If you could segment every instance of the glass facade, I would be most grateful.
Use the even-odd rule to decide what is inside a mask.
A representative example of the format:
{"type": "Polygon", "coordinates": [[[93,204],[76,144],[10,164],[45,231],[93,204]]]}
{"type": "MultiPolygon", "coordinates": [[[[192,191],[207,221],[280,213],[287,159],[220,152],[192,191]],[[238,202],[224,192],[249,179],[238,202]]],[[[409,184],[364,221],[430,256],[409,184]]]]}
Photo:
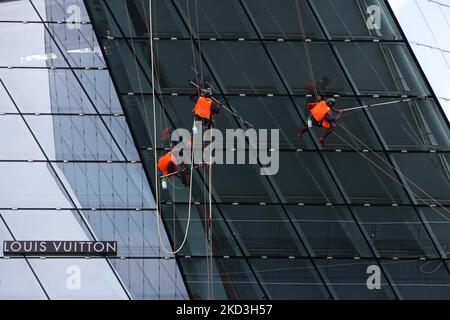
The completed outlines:
{"type": "MultiPolygon", "coordinates": [[[[174,256],[165,254],[159,246],[154,200],[133,139],[83,1],[79,0],[21,0],[0,2],[0,37],[5,45],[0,50],[0,172],[3,181],[0,185],[0,240],[67,240],[74,241],[93,240],[118,241],[118,256],[106,259],[99,257],[45,258],[0,256],[0,299],[187,299],[188,295],[174,256]],[[75,273],[79,275],[80,284],[77,288],[70,285],[70,277],[75,273]]],[[[161,238],[169,246],[164,230],[161,238]]]]}
{"type": "MultiPolygon", "coordinates": [[[[0,298],[64,299],[68,298],[167,299],[450,299],[449,226],[450,212],[450,126],[432,92],[386,0],[339,0],[339,6],[332,0],[152,0],[35,0],[0,3],[0,38],[13,35],[13,43],[0,49],[0,131],[0,174],[4,178],[0,188],[0,239],[88,239],[117,240],[120,256],[106,259],[0,258],[0,278],[14,269],[23,269],[22,277],[8,277],[6,285],[13,288],[10,292],[0,285],[0,298]],[[175,183],[160,194],[164,244],[177,248],[183,241],[191,208],[191,223],[185,246],[175,255],[165,254],[159,243],[156,218],[154,160],[170,147],[167,132],[192,126],[192,85],[199,73],[219,91],[215,96],[254,124],[257,129],[280,129],[280,170],[275,176],[260,176],[260,164],[214,165],[211,186],[208,182],[208,170],[200,167],[194,171],[191,204],[188,190],[175,183]],[[420,95],[428,99],[345,113],[324,147],[318,143],[319,130],[311,130],[301,141],[296,134],[309,117],[304,104],[311,100],[311,84],[319,81],[322,96],[336,96],[340,108],[397,100],[420,95]],[[80,291],[68,290],[64,283],[68,267],[78,265],[86,274],[87,285],[80,291]],[[212,232],[213,256],[209,256],[207,227],[208,191],[212,193],[212,232]],[[379,14],[383,27],[367,27],[374,7],[379,14]],[[152,84],[150,39],[154,45],[156,81],[152,84]],[[379,273],[379,287],[370,287],[371,269],[379,273]],[[153,21],[153,40],[150,35],[149,21],[153,21]],[[153,136],[154,122],[158,135],[153,136]]],[[[239,120],[222,111],[216,121],[218,130],[242,128],[239,120]]]]}
{"type": "MultiPolygon", "coordinates": [[[[218,90],[216,97],[253,123],[257,129],[280,129],[280,169],[277,175],[264,177],[259,175],[259,165],[214,165],[211,189],[213,196],[213,270],[208,281],[209,254],[205,245],[208,179],[208,170],[197,169],[194,174],[191,228],[186,245],[177,255],[192,299],[211,298],[211,290],[215,299],[390,299],[447,298],[450,273],[447,262],[445,227],[449,218],[448,154],[450,137],[449,124],[431,91],[386,1],[347,0],[337,3],[327,0],[256,0],[210,1],[154,0],[151,20],[148,2],[116,0],[109,1],[85,0],[87,8],[113,78],[151,184],[155,188],[154,166],[155,148],[160,156],[169,146],[166,133],[178,128],[190,128],[192,121],[191,81],[197,80],[195,70],[218,90]],[[317,143],[318,132],[314,130],[301,141],[295,132],[308,119],[305,103],[310,100],[310,77],[306,53],[310,55],[314,79],[328,81],[321,89],[323,96],[337,96],[340,108],[398,100],[406,97],[427,96],[427,101],[416,101],[351,112],[343,116],[335,135],[330,136],[324,148],[317,143]],[[153,23],[157,105],[152,105],[150,19],[153,23]],[[370,267],[380,268],[381,289],[371,291],[367,286],[370,267]],[[383,27],[368,27],[374,5],[378,10],[383,27]],[[152,137],[155,119],[158,136],[152,137]],[[299,25],[298,7],[301,14],[303,29],[299,25]],[[305,40],[309,51],[303,50],[305,40]],[[157,119],[152,118],[155,107],[157,119]]],[[[175,186],[161,192],[161,210],[166,223],[166,230],[175,243],[182,242],[189,211],[188,190],[175,186]]],[[[217,129],[240,128],[240,123],[227,113],[221,113],[216,120],[217,129]]]]}

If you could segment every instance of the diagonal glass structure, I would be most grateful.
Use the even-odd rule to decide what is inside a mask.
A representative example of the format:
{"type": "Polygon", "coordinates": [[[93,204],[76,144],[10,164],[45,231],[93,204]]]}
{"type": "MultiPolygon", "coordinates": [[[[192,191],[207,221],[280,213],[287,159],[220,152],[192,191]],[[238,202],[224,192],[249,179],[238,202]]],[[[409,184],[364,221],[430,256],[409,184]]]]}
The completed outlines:
{"type": "MultiPolygon", "coordinates": [[[[102,257],[74,257],[4,256],[0,251],[0,299],[186,299],[188,295],[174,257],[161,252],[156,231],[156,217],[153,197],[108,70],[83,2],[79,0],[21,0],[17,1],[0,1],[0,37],[4,45],[0,50],[0,169],[2,180],[0,187],[0,240],[59,240],[83,241],[88,240],[118,241],[118,256],[106,259],[102,257]],[[79,275],[79,286],[70,281],[74,275],[79,275]]],[[[161,239],[168,243],[164,232],[161,239]]]]}
{"type": "MultiPolygon", "coordinates": [[[[294,0],[164,1],[85,0],[86,6],[112,78],[151,187],[155,191],[154,162],[155,153],[160,155],[170,147],[166,136],[153,137],[153,123],[156,121],[158,134],[192,125],[191,81],[196,79],[195,70],[215,86],[218,98],[261,129],[280,128],[280,172],[274,176],[259,176],[259,165],[216,165],[210,190],[213,195],[213,240],[214,266],[212,281],[207,278],[207,252],[205,230],[208,183],[207,171],[198,168],[194,174],[193,186],[192,223],[187,243],[176,256],[192,299],[210,298],[209,284],[213,284],[214,299],[408,299],[449,298],[450,272],[448,263],[446,227],[449,221],[450,181],[448,160],[450,148],[449,124],[386,1],[378,0],[348,0],[336,2],[329,0],[298,0],[304,31],[300,28],[294,0]],[[330,136],[325,147],[320,146],[316,130],[300,141],[295,133],[307,120],[305,102],[311,99],[308,85],[311,81],[304,46],[305,40],[310,54],[314,80],[328,82],[321,89],[323,96],[337,96],[340,108],[426,96],[426,101],[414,101],[352,112],[344,116],[335,134],[330,136]],[[382,287],[372,291],[366,286],[371,266],[379,267],[382,287]],[[157,105],[152,106],[151,39],[155,47],[157,105]],[[381,26],[367,27],[375,7],[380,15],[381,26]],[[154,38],[150,39],[149,20],[153,20],[154,38]],[[153,3],[153,18],[150,19],[149,3],[153,3]],[[157,119],[152,118],[156,107],[157,119]]],[[[170,241],[175,248],[183,239],[189,207],[188,190],[170,188],[161,193],[161,212],[170,241]]],[[[239,128],[241,123],[228,114],[221,113],[217,121],[218,129],[239,128]]]]}

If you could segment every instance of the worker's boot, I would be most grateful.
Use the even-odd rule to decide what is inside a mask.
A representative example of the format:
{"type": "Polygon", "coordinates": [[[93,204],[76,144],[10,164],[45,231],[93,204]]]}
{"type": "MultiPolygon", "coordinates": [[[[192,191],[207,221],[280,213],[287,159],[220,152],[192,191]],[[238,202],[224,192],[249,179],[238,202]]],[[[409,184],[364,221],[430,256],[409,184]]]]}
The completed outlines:
{"type": "Polygon", "coordinates": [[[305,128],[301,129],[298,130],[297,134],[300,139],[302,139],[304,135],[308,129],[307,125],[305,128]]]}

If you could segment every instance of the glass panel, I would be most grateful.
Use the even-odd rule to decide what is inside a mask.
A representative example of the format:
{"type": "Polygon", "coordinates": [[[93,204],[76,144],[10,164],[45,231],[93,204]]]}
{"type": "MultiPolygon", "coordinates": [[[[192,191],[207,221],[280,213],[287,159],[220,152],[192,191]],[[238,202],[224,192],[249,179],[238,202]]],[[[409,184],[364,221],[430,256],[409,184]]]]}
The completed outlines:
{"type": "Polygon", "coordinates": [[[206,57],[210,65],[214,66],[214,73],[218,76],[218,80],[226,93],[235,94],[248,93],[271,94],[281,94],[286,92],[265,52],[261,44],[254,42],[241,42],[235,41],[229,42],[209,41],[202,43],[202,52],[206,57]]]}
{"type": "MultiPolygon", "coordinates": [[[[0,112],[9,113],[17,113],[17,110],[8,94],[5,89],[3,85],[0,85],[0,112]]],[[[0,74],[2,74],[1,72],[0,70],[0,74]]]]}
{"type": "Polygon", "coordinates": [[[72,207],[62,188],[49,165],[45,163],[0,163],[0,175],[4,181],[9,182],[0,184],[0,207],[9,208],[62,208],[72,207]]]}
{"type": "MultiPolygon", "coordinates": [[[[140,66],[137,64],[136,59],[132,52],[132,48],[141,55],[145,55],[149,54],[149,51],[142,47],[141,42],[133,41],[133,47],[129,46],[124,40],[103,40],[104,49],[106,53],[109,65],[111,69],[119,90],[121,93],[136,92],[151,92],[150,85],[150,80],[144,74],[140,66]]],[[[147,70],[149,65],[144,65],[147,70]]]]}
{"type": "Polygon", "coordinates": [[[381,282],[380,280],[381,289],[374,289],[370,290],[367,285],[368,279],[373,272],[371,270],[375,267],[380,268],[377,262],[373,260],[358,261],[333,259],[334,260],[317,260],[316,264],[318,268],[332,288],[336,294],[338,299],[357,300],[391,300],[396,299],[392,289],[385,278],[384,274],[380,269],[381,282]]]}
{"type": "Polygon", "coordinates": [[[154,208],[152,193],[147,183],[141,164],[107,163],[57,163],[54,166],[60,176],[62,177],[65,185],[72,197],[80,207],[85,208],[154,208]]]}
{"type": "Polygon", "coordinates": [[[11,95],[21,112],[44,113],[91,113],[95,112],[87,97],[73,74],[71,70],[48,70],[14,69],[10,70],[4,69],[0,69],[0,76],[11,95]]]}
{"type": "Polygon", "coordinates": [[[233,233],[243,244],[245,250],[245,254],[251,256],[292,256],[306,255],[304,248],[287,216],[283,211],[281,206],[220,206],[233,231],[233,233]]]}
{"type": "Polygon", "coordinates": [[[313,82],[315,79],[315,86],[321,96],[329,96],[335,94],[351,94],[352,91],[339,66],[336,61],[328,44],[324,43],[315,43],[307,44],[313,71],[311,75],[305,53],[303,43],[295,42],[267,42],[266,45],[274,58],[275,62],[280,70],[285,81],[290,89],[291,93],[300,94],[313,93],[313,82]]]}
{"type": "Polygon", "coordinates": [[[14,1],[2,1],[3,3],[1,5],[2,9],[0,12],[0,21],[40,21],[40,20],[34,9],[30,4],[29,0],[18,0],[14,1]]]}
{"type": "Polygon", "coordinates": [[[168,300],[189,299],[183,280],[175,260],[171,259],[166,260],[162,259],[129,259],[125,260],[111,259],[111,263],[116,270],[120,278],[124,283],[126,287],[131,294],[133,299],[142,300],[168,300]]]}
{"type": "MultiPolygon", "coordinates": [[[[148,25],[149,17],[149,5],[148,1],[132,0],[108,0],[106,4],[110,9],[114,16],[111,17],[109,11],[103,9],[102,11],[106,12],[103,18],[104,23],[112,27],[108,34],[117,37],[122,36],[131,37],[149,37],[148,25]],[[117,22],[119,27],[114,24],[117,22]]],[[[160,37],[188,37],[182,22],[173,6],[169,1],[163,0],[157,0],[153,2],[153,13],[157,12],[154,21],[154,35],[160,37]]],[[[98,4],[92,3],[92,5],[89,0],[88,6],[93,6],[98,4]]],[[[95,22],[98,19],[94,18],[95,22]]]]}
{"type": "Polygon", "coordinates": [[[392,156],[397,163],[405,177],[407,183],[414,195],[416,202],[420,204],[433,204],[435,205],[450,204],[450,168],[449,164],[450,160],[450,156],[446,154],[393,154],[392,156]]]}
{"type": "Polygon", "coordinates": [[[418,209],[422,215],[425,222],[429,227],[434,238],[438,243],[445,255],[450,255],[450,235],[448,231],[450,226],[449,212],[447,208],[420,208],[418,209]]]}
{"type": "MultiPolygon", "coordinates": [[[[145,96],[138,95],[134,96],[121,96],[128,118],[128,122],[132,127],[133,132],[136,138],[136,146],[139,148],[145,148],[152,147],[153,127],[153,104],[151,96],[145,96]]],[[[157,103],[156,115],[157,121],[156,121],[158,137],[157,142],[159,147],[168,147],[170,146],[169,142],[172,125],[169,119],[162,111],[160,103],[157,103]]],[[[166,111],[169,109],[168,104],[168,99],[164,99],[164,107],[166,111]]],[[[190,128],[193,124],[189,122],[189,126],[184,128],[190,128]]],[[[190,113],[193,109],[188,108],[190,113]]]]}
{"type": "MultiPolygon", "coordinates": [[[[445,120],[442,116],[437,105],[431,100],[426,101],[417,101],[405,103],[394,104],[380,108],[374,107],[368,109],[373,119],[389,149],[397,150],[401,149],[416,150],[450,150],[450,132],[445,120]]],[[[364,103],[371,104],[392,101],[395,99],[367,99],[364,103]]]]}
{"type": "Polygon", "coordinates": [[[192,34],[196,37],[235,38],[256,38],[256,35],[241,6],[237,0],[217,1],[202,0],[195,2],[191,2],[183,0],[176,0],[175,2],[182,10],[185,21],[190,22],[192,34]]]}
{"type": "Polygon", "coordinates": [[[140,158],[129,129],[125,116],[115,117],[104,116],[103,119],[110,131],[113,137],[118,144],[121,150],[125,153],[127,160],[132,161],[140,161],[140,158]]]}
{"type": "Polygon", "coordinates": [[[25,118],[44,150],[48,157],[52,160],[124,160],[116,144],[99,117],[89,116],[26,116],[25,118]]]}
{"type": "Polygon", "coordinates": [[[39,13],[45,21],[66,21],[73,22],[71,21],[89,22],[89,18],[88,16],[82,0],[31,0],[36,7],[39,13]]]}
{"type": "Polygon", "coordinates": [[[330,298],[317,273],[313,265],[309,260],[280,259],[266,260],[258,259],[250,259],[250,263],[255,270],[258,278],[262,285],[267,291],[271,299],[282,299],[286,300],[293,299],[302,299],[315,300],[330,299],[330,298]]]}
{"type": "Polygon", "coordinates": [[[358,256],[368,257],[373,255],[370,250],[354,219],[346,208],[340,207],[323,207],[319,206],[315,207],[309,206],[287,206],[289,214],[297,230],[309,244],[313,251],[315,256],[327,257],[329,256],[336,257],[341,256],[345,257],[358,256]]]}
{"type": "MultiPolygon", "coordinates": [[[[230,97],[227,100],[232,108],[245,119],[249,121],[253,124],[255,129],[278,129],[280,134],[280,149],[288,149],[295,150],[299,148],[313,148],[313,144],[309,136],[305,135],[303,139],[298,139],[298,130],[302,125],[301,119],[297,110],[293,106],[292,102],[289,98],[275,97],[230,97]]],[[[225,124],[222,119],[222,115],[231,118],[225,111],[220,114],[221,117],[216,126],[220,127],[223,123],[224,129],[232,127],[229,120],[225,124]]]]}
{"type": "MultiPolygon", "coordinates": [[[[206,237],[205,217],[209,215],[209,209],[206,203],[191,205],[191,219],[188,233],[188,237],[185,245],[179,254],[193,256],[203,256],[207,255],[206,248],[208,241],[206,237]]],[[[214,256],[238,256],[242,255],[227,225],[222,218],[222,212],[213,204],[213,224],[212,237],[214,256]]],[[[175,249],[179,248],[185,236],[188,222],[188,214],[189,206],[180,204],[172,204],[168,205],[162,205],[162,212],[164,219],[164,225],[167,233],[172,239],[175,249]]]]}
{"type": "MultiPolygon", "coordinates": [[[[230,203],[236,202],[245,203],[276,202],[276,200],[272,189],[265,176],[260,175],[261,168],[256,165],[239,164],[230,165],[215,165],[213,171],[212,175],[214,191],[218,193],[219,201],[230,203]]],[[[204,174],[204,180],[208,177],[204,174]]]]}
{"type": "MultiPolygon", "coordinates": [[[[118,255],[123,256],[156,257],[154,256],[168,255],[160,248],[160,242],[157,231],[157,223],[155,211],[120,211],[83,211],[84,216],[99,240],[108,241],[118,241],[118,255]]],[[[163,229],[162,230],[162,237],[164,240],[164,245],[168,248],[170,248],[163,229]]]]}
{"type": "Polygon", "coordinates": [[[366,203],[373,204],[380,203],[385,204],[400,203],[408,203],[408,199],[393,169],[388,165],[388,161],[384,155],[377,153],[364,153],[360,154],[352,153],[329,153],[326,157],[334,170],[340,183],[343,187],[346,194],[352,203],[366,203]]]}
{"type": "Polygon", "coordinates": [[[450,297],[450,278],[445,266],[441,261],[415,261],[403,261],[385,262],[381,264],[391,276],[393,285],[399,290],[403,299],[418,300],[434,300],[443,299],[448,300],[450,297]]]}
{"type": "Polygon", "coordinates": [[[1,283],[0,290],[0,300],[43,300],[47,299],[46,296],[25,260],[19,259],[0,259],[0,279],[1,283]]]}
{"type": "Polygon", "coordinates": [[[80,214],[74,211],[57,211],[35,210],[17,210],[13,211],[3,211],[2,216],[16,239],[22,241],[31,240],[54,241],[52,240],[82,241],[93,240],[93,236],[86,232],[86,226],[81,224],[80,214]]]}
{"type": "Polygon", "coordinates": [[[104,69],[105,70],[73,70],[76,76],[83,87],[87,94],[93,102],[95,108],[102,114],[121,114],[123,113],[117,93],[115,89],[108,70],[104,69]]]}
{"type": "Polygon", "coordinates": [[[36,143],[29,130],[20,116],[16,115],[12,115],[10,116],[4,116],[0,117],[0,159],[5,160],[45,160],[44,156],[36,143]]]}
{"type": "MultiPolygon", "coordinates": [[[[279,38],[290,39],[296,39],[304,37],[299,24],[299,19],[297,13],[296,1],[288,0],[280,0],[276,1],[266,0],[245,0],[243,1],[256,23],[259,31],[265,39],[279,38]]],[[[316,21],[305,0],[300,0],[299,2],[305,33],[307,38],[324,38],[316,21]]]]}
{"type": "Polygon", "coordinates": [[[419,219],[414,209],[401,207],[396,208],[388,207],[359,207],[355,207],[353,210],[357,216],[369,239],[378,252],[379,256],[384,257],[434,257],[438,256],[434,246],[430,239],[424,226],[419,219]]]}
{"type": "Polygon", "coordinates": [[[401,38],[400,32],[397,29],[383,1],[377,0],[349,0],[341,1],[338,5],[336,1],[328,0],[312,1],[312,5],[320,16],[321,22],[327,30],[329,38],[355,38],[372,39],[379,38],[389,40],[396,40],[401,38]],[[378,20],[373,21],[376,14],[380,15],[378,20]]]}
{"type": "Polygon", "coordinates": [[[49,259],[43,260],[39,259],[31,259],[30,263],[51,299],[72,300],[84,299],[88,300],[90,299],[119,300],[128,299],[126,294],[112,270],[105,260],[101,259],[49,259]],[[74,275],[79,276],[79,287],[76,287],[78,284],[74,279],[74,275]]]}
{"type": "Polygon", "coordinates": [[[61,53],[51,40],[47,39],[48,35],[43,25],[34,23],[30,24],[14,23],[3,23],[0,32],[0,42],[4,43],[8,43],[8,46],[2,46],[0,53],[0,66],[40,67],[63,67],[67,66],[61,53]]]}
{"type": "MultiPolygon", "coordinates": [[[[259,285],[255,278],[253,273],[244,259],[214,259],[213,264],[213,298],[217,300],[246,300],[244,299],[260,300],[265,298],[264,294],[261,290],[259,285]]],[[[208,299],[208,282],[206,277],[208,264],[206,259],[179,259],[185,276],[186,282],[189,287],[192,299],[197,300],[203,300],[208,299]]]]}
{"type": "MultiPolygon", "coordinates": [[[[8,240],[14,240],[12,236],[4,223],[2,219],[2,217],[0,214],[0,240],[2,240],[2,242],[8,240]]],[[[3,250],[0,250],[0,257],[4,257],[3,250]]],[[[1,274],[0,276],[0,281],[1,279],[1,274]]],[[[1,297],[1,293],[0,295],[1,297]]]]}
{"type": "Polygon", "coordinates": [[[418,96],[430,94],[420,74],[404,44],[387,44],[365,43],[341,43],[334,45],[347,69],[351,78],[360,94],[381,94],[404,95],[404,94],[418,96]]]}
{"type": "Polygon", "coordinates": [[[341,203],[343,200],[329,174],[321,159],[317,154],[310,153],[280,152],[280,165],[279,172],[273,178],[281,192],[285,201],[289,203],[297,203],[301,202],[312,203],[325,203],[329,202],[336,203],[341,203]]]}
{"type": "MultiPolygon", "coordinates": [[[[337,124],[337,128],[335,132],[326,138],[324,148],[327,149],[355,150],[353,148],[360,150],[369,148],[377,150],[381,149],[381,146],[366,117],[362,111],[356,112],[350,112],[343,113],[337,124]]],[[[336,109],[342,109],[360,106],[360,103],[355,98],[337,98],[336,109]]],[[[307,119],[311,114],[306,107],[306,102],[311,102],[315,99],[308,99],[298,98],[296,101],[298,107],[304,118],[307,119]]],[[[317,141],[320,136],[325,135],[326,129],[314,126],[313,129],[309,130],[314,136],[317,141]]],[[[305,134],[304,138],[309,135],[305,134]]]]}
{"type": "Polygon", "coordinates": [[[78,25],[66,24],[58,24],[52,23],[50,24],[46,24],[53,41],[60,47],[69,63],[73,67],[89,67],[91,68],[106,67],[101,50],[96,40],[94,32],[90,24],[82,24],[78,25]]]}

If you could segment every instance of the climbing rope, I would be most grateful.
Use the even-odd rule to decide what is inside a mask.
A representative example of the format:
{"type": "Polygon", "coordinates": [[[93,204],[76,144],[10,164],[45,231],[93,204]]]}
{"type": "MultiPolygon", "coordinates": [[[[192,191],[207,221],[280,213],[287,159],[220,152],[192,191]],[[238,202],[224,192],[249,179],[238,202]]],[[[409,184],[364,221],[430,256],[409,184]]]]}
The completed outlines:
{"type": "Polygon", "coordinates": [[[373,107],[384,106],[388,105],[401,103],[405,102],[409,102],[417,100],[422,100],[426,99],[426,97],[420,96],[418,97],[411,98],[405,99],[392,101],[380,103],[372,104],[365,105],[348,108],[342,109],[340,110],[343,112],[351,111],[356,110],[369,108],[373,107]]]}
{"type": "MultiPolygon", "coordinates": [[[[188,236],[191,219],[192,184],[193,170],[193,165],[191,165],[189,193],[189,202],[188,215],[185,232],[181,243],[178,249],[172,251],[166,247],[162,237],[161,228],[162,218],[159,186],[160,182],[157,163],[158,161],[158,154],[156,142],[157,132],[156,96],[155,73],[154,39],[153,18],[153,0],[149,0],[149,27],[151,70],[152,99],[153,109],[153,140],[154,144],[153,146],[154,162],[155,186],[155,197],[157,221],[157,229],[160,245],[166,253],[173,255],[181,251],[185,244],[188,236]]],[[[191,160],[191,164],[193,163],[193,154],[192,152],[191,160]]],[[[174,238],[175,240],[175,233],[174,238]]]]}
{"type": "Polygon", "coordinates": [[[312,61],[311,59],[309,50],[308,45],[308,40],[306,37],[306,33],[305,31],[303,19],[301,11],[300,0],[295,1],[297,17],[299,25],[301,35],[303,35],[303,45],[308,68],[309,74],[313,88],[314,94],[317,102],[318,99],[319,101],[319,96],[315,79],[312,61]]]}

